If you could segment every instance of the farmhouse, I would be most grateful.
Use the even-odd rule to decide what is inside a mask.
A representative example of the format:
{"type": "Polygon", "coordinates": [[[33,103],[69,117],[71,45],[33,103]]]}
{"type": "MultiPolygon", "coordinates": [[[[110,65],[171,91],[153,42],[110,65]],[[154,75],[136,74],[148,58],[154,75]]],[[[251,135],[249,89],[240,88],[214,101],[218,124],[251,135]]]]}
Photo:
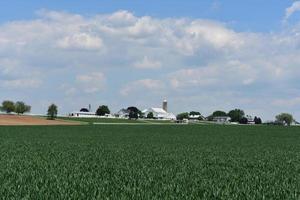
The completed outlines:
{"type": "Polygon", "coordinates": [[[217,116],[213,118],[213,121],[219,123],[229,123],[231,118],[227,116],[217,116]]]}
{"type": "Polygon", "coordinates": [[[174,120],[176,120],[176,116],[172,113],[168,113],[168,112],[161,108],[149,108],[142,111],[142,113],[143,113],[145,117],[150,113],[152,112],[153,113],[153,117],[156,119],[174,120]]]}
{"type": "Polygon", "coordinates": [[[122,109],[115,114],[115,117],[122,118],[129,118],[129,115],[130,111],[126,109],[122,108],[124,109],[122,109]]]}

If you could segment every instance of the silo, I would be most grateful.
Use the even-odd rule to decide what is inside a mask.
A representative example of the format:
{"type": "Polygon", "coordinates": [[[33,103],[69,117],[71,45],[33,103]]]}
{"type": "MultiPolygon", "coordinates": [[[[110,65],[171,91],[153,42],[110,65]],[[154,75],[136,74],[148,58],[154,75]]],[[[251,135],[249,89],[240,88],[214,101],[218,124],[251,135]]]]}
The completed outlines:
{"type": "Polygon", "coordinates": [[[162,107],[164,111],[165,110],[167,113],[168,109],[167,100],[164,100],[163,103],[162,107]]]}

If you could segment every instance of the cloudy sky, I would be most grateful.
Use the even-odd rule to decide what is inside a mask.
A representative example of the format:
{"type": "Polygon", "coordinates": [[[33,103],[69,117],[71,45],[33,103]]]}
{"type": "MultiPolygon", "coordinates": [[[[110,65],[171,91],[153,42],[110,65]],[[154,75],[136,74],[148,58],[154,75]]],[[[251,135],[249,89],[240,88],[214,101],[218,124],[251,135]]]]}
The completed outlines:
{"type": "Polygon", "coordinates": [[[98,105],[107,104],[114,113],[123,107],[135,105],[142,109],[151,106],[160,106],[163,99],[168,99],[170,110],[175,113],[186,111],[196,110],[206,115],[218,109],[227,111],[234,108],[244,109],[247,114],[260,116],[265,120],[273,119],[275,115],[281,112],[290,112],[299,120],[300,114],[300,1],[284,0],[270,0],[266,1],[256,0],[234,1],[227,0],[211,1],[186,0],[179,2],[171,0],[132,1],[134,0],[110,1],[49,0],[41,2],[36,0],[20,1],[0,1],[0,101],[7,99],[24,101],[32,105],[32,113],[45,113],[48,105],[53,102],[58,105],[61,115],[91,104],[95,110],[98,105]]]}

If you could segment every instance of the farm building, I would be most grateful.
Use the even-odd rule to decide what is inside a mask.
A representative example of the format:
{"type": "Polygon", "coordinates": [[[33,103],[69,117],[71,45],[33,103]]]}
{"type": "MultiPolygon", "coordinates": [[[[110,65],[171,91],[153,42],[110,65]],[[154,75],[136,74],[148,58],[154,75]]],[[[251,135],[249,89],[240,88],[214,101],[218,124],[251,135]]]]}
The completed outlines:
{"type": "Polygon", "coordinates": [[[176,120],[176,116],[172,113],[168,113],[168,112],[161,108],[149,108],[142,111],[142,114],[143,112],[144,116],[146,116],[150,113],[152,112],[153,113],[153,117],[156,119],[174,120],[176,120]]]}
{"type": "Polygon", "coordinates": [[[219,123],[229,123],[231,118],[227,116],[217,116],[213,118],[213,121],[219,123]]]}
{"type": "Polygon", "coordinates": [[[122,109],[115,114],[115,117],[122,118],[129,118],[129,115],[130,111],[126,109],[122,108],[124,109],[122,109]]]}
{"type": "Polygon", "coordinates": [[[74,111],[69,114],[70,117],[78,117],[87,118],[91,118],[96,117],[96,116],[95,112],[91,112],[91,105],[89,105],[89,108],[81,108],[80,111],[74,111]]]}
{"type": "Polygon", "coordinates": [[[73,111],[75,112],[72,112],[68,115],[71,117],[79,117],[86,118],[90,117],[92,118],[96,117],[96,114],[93,112],[87,112],[77,111],[73,111]]]}

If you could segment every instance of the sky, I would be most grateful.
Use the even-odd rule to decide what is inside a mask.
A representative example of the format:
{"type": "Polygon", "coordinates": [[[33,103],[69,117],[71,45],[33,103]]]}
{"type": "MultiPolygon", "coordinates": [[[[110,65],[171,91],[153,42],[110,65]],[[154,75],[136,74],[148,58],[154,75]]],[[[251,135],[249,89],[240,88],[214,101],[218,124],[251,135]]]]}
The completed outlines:
{"type": "Polygon", "coordinates": [[[95,0],[80,1],[76,0],[46,0],[42,1],[32,0],[23,1],[9,0],[0,1],[0,101],[9,99],[15,101],[21,100],[32,105],[32,113],[44,114],[51,103],[58,104],[59,114],[66,114],[91,104],[94,111],[100,105],[104,104],[109,106],[113,113],[124,107],[135,106],[141,109],[161,106],[163,99],[168,99],[170,112],[176,113],[195,110],[207,116],[216,110],[228,111],[235,108],[243,109],[245,113],[254,116],[260,116],[264,120],[272,120],[277,113],[286,112],[293,114],[296,119],[300,120],[300,55],[300,1],[286,0],[246,0],[242,1],[228,0],[199,1],[187,0],[183,1],[163,0],[140,1],[134,0],[105,0],[101,1],[95,0]]]}

